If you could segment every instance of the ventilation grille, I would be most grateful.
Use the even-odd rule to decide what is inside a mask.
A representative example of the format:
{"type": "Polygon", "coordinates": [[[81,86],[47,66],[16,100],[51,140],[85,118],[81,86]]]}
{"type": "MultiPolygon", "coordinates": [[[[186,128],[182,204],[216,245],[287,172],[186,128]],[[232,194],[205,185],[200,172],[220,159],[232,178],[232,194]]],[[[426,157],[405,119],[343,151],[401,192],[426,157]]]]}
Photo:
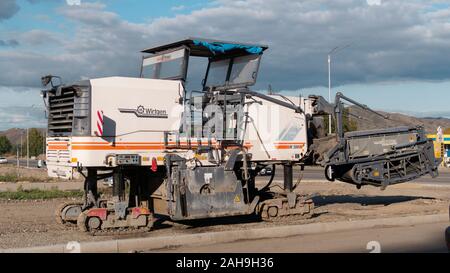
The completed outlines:
{"type": "Polygon", "coordinates": [[[57,92],[49,97],[49,108],[48,127],[49,135],[56,136],[66,136],[71,135],[72,131],[73,118],[74,110],[74,104],[75,90],[72,88],[62,88],[60,93],[57,92]]]}

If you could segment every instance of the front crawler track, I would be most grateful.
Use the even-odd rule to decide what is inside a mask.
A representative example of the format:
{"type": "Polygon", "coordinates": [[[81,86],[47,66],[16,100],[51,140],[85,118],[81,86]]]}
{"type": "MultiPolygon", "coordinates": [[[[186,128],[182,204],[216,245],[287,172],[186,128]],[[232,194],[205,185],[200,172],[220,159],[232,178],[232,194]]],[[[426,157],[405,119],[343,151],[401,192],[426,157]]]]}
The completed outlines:
{"type": "Polygon", "coordinates": [[[301,217],[307,219],[312,217],[314,213],[314,205],[313,200],[307,197],[301,196],[293,196],[294,200],[289,201],[288,197],[283,195],[272,193],[272,198],[269,198],[263,201],[258,205],[257,210],[258,215],[260,215],[261,219],[265,221],[277,221],[294,217],[301,217]]]}
{"type": "Polygon", "coordinates": [[[127,234],[133,234],[147,232],[152,229],[154,221],[152,213],[146,208],[137,207],[127,209],[127,214],[123,217],[117,216],[114,210],[103,208],[94,208],[83,212],[78,216],[77,225],[80,231],[84,232],[88,232],[92,235],[104,235],[127,234]]]}

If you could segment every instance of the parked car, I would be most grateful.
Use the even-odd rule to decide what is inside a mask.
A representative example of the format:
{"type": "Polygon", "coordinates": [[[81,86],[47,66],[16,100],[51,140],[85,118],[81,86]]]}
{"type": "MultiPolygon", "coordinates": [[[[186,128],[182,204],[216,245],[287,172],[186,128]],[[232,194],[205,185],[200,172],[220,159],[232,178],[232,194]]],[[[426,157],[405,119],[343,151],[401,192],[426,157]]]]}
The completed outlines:
{"type": "MultiPolygon", "coordinates": [[[[447,228],[445,232],[445,237],[448,251],[450,254],[450,226],[448,227],[447,228]]],[[[450,217],[450,204],[449,206],[449,219],[450,217]]]]}
{"type": "Polygon", "coordinates": [[[4,164],[8,163],[8,160],[6,158],[2,157],[0,157],[0,164],[4,164]]]}
{"type": "Polygon", "coordinates": [[[259,174],[262,175],[272,175],[273,171],[271,166],[267,166],[261,170],[259,174]]]}
{"type": "Polygon", "coordinates": [[[37,163],[38,167],[38,168],[42,168],[46,166],[46,161],[44,160],[38,160],[38,165],[37,163]]]}

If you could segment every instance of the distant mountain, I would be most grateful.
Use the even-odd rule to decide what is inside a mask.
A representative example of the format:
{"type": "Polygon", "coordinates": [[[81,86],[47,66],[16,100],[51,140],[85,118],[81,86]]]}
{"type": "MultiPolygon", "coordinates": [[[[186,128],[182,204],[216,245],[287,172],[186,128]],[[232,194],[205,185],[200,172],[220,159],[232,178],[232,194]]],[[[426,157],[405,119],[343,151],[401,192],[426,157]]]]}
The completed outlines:
{"type": "Polygon", "coordinates": [[[427,133],[435,134],[437,129],[440,125],[443,129],[450,128],[450,119],[441,117],[433,117],[419,118],[398,113],[391,113],[379,111],[377,112],[388,117],[385,119],[373,113],[368,112],[357,107],[351,106],[350,111],[351,114],[350,119],[354,120],[357,124],[358,130],[367,130],[379,128],[395,127],[400,126],[423,126],[427,133]]]}
{"type": "MultiPolygon", "coordinates": [[[[5,131],[0,131],[0,136],[6,136],[10,141],[13,145],[15,145],[20,144],[21,140],[21,135],[22,137],[22,141],[25,141],[26,139],[26,129],[14,128],[13,129],[9,129],[5,131]]],[[[45,133],[46,129],[44,128],[37,128],[41,133],[45,133]]]]}

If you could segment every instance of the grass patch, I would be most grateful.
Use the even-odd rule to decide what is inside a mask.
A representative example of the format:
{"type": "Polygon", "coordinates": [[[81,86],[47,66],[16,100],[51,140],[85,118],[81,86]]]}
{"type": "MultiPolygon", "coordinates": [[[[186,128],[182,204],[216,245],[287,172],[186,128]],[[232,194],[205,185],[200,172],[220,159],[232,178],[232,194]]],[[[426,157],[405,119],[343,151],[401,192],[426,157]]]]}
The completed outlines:
{"type": "Polygon", "coordinates": [[[0,174],[0,182],[19,182],[23,181],[36,182],[48,182],[53,180],[50,178],[41,178],[37,177],[21,176],[16,174],[18,173],[7,173],[5,174],[0,174]]]}
{"type": "Polygon", "coordinates": [[[16,175],[18,174],[11,173],[7,173],[3,175],[0,175],[0,182],[18,182],[19,176],[16,175]]]}
{"type": "Polygon", "coordinates": [[[13,200],[43,200],[59,198],[78,197],[82,197],[83,192],[79,190],[71,191],[62,191],[56,188],[53,188],[49,190],[44,190],[36,189],[24,190],[20,185],[16,191],[12,191],[0,192],[0,199],[13,200]]]}

